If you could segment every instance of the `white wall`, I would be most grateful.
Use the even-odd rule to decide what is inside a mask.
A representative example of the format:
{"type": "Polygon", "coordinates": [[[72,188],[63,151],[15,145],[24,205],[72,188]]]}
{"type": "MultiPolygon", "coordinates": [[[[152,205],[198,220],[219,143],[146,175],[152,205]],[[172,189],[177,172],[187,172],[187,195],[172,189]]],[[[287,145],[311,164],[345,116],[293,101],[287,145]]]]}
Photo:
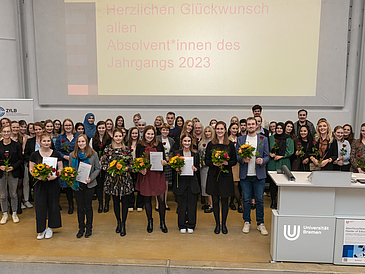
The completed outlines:
{"type": "Polygon", "coordinates": [[[0,72],[0,98],[19,98],[23,95],[22,78],[20,63],[20,57],[19,53],[21,52],[19,46],[20,44],[18,32],[18,17],[17,12],[18,6],[17,1],[11,0],[2,0],[0,6],[0,72]]]}

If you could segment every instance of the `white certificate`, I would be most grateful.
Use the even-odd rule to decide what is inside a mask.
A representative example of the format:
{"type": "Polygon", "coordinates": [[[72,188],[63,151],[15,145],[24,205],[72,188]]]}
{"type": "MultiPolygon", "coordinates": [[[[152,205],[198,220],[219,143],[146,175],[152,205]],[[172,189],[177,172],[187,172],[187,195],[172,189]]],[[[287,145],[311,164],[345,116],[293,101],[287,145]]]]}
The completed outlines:
{"type": "MultiPolygon", "coordinates": [[[[55,157],[43,157],[42,163],[50,166],[51,167],[55,168],[57,171],[57,158],[55,157]]],[[[56,176],[56,171],[54,172],[52,172],[52,176],[56,176]]]]}
{"type": "Polygon", "coordinates": [[[150,170],[153,171],[163,171],[163,166],[161,162],[163,159],[163,152],[150,152],[150,162],[151,166],[150,170]]]}
{"type": "Polygon", "coordinates": [[[186,157],[184,156],[185,161],[185,165],[182,168],[181,176],[193,176],[194,174],[193,168],[192,167],[194,164],[194,157],[186,157]]]}
{"type": "Polygon", "coordinates": [[[85,184],[87,184],[86,180],[89,179],[91,168],[92,166],[89,164],[82,162],[80,162],[79,165],[78,172],[78,176],[77,174],[76,180],[85,184]]]}

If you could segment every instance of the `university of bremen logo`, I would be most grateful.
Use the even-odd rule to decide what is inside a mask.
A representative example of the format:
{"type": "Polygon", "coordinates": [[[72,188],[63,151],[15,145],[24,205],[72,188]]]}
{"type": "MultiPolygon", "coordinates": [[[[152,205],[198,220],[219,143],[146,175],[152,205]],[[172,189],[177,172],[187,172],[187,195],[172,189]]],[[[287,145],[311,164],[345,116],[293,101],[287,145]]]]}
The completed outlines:
{"type": "Polygon", "coordinates": [[[298,239],[300,235],[300,225],[293,225],[293,232],[291,232],[291,226],[289,225],[284,225],[284,228],[283,233],[285,238],[289,241],[294,241],[298,239]]]}

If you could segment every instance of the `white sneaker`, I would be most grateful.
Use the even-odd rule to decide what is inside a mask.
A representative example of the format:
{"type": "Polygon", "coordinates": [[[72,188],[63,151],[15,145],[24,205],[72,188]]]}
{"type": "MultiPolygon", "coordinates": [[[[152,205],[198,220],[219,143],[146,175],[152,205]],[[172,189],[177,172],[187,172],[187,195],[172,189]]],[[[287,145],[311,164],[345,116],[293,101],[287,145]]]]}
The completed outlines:
{"type": "Polygon", "coordinates": [[[142,212],[143,210],[143,208],[137,208],[137,212],[142,212]]]}
{"type": "Polygon", "coordinates": [[[20,220],[19,219],[16,213],[17,212],[13,212],[12,217],[13,222],[15,223],[19,223],[20,220]]]}
{"type": "Polygon", "coordinates": [[[45,236],[47,229],[47,227],[43,232],[39,233],[38,232],[37,239],[39,240],[43,239],[45,236]]]}
{"type": "Polygon", "coordinates": [[[264,224],[265,223],[261,223],[257,228],[257,230],[258,230],[260,231],[262,235],[267,236],[269,234],[264,224]]]}
{"type": "Polygon", "coordinates": [[[250,228],[250,223],[249,222],[245,222],[244,225],[243,230],[242,228],[242,232],[247,234],[248,232],[249,234],[250,228]]]}
{"type": "Polygon", "coordinates": [[[180,233],[183,234],[185,234],[186,233],[186,229],[180,229],[180,233]]]}
{"type": "Polygon", "coordinates": [[[28,208],[33,208],[33,205],[28,201],[27,201],[23,204],[28,208]]]}
{"type": "Polygon", "coordinates": [[[195,231],[192,229],[188,228],[187,230],[189,234],[191,234],[195,231]]]}
{"type": "Polygon", "coordinates": [[[130,212],[133,212],[134,209],[132,208],[128,208],[129,213],[130,212]]]}
{"type": "Polygon", "coordinates": [[[21,209],[26,209],[27,208],[22,202],[21,205],[21,209]]]}
{"type": "Polygon", "coordinates": [[[6,224],[6,223],[8,220],[8,213],[3,213],[2,220],[1,218],[0,224],[6,224]]]}
{"type": "Polygon", "coordinates": [[[52,238],[53,234],[53,230],[52,229],[48,227],[47,229],[46,227],[45,234],[45,238],[48,239],[52,238]]]}

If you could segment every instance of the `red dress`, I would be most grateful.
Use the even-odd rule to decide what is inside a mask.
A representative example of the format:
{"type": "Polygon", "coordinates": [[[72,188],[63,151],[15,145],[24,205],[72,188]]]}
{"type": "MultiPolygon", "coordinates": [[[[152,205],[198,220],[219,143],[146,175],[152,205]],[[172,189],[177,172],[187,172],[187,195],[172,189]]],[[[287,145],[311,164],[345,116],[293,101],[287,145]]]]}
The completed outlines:
{"type": "MultiPolygon", "coordinates": [[[[138,173],[135,189],[140,191],[141,195],[146,196],[158,196],[166,192],[166,183],[165,176],[163,171],[151,171],[148,168],[145,177],[140,173],[138,173]]],[[[141,157],[138,152],[142,150],[147,154],[149,159],[149,152],[156,152],[161,149],[157,150],[156,147],[152,147],[149,145],[146,146],[146,149],[139,144],[138,143],[136,154],[137,157],[141,157]]]]}

